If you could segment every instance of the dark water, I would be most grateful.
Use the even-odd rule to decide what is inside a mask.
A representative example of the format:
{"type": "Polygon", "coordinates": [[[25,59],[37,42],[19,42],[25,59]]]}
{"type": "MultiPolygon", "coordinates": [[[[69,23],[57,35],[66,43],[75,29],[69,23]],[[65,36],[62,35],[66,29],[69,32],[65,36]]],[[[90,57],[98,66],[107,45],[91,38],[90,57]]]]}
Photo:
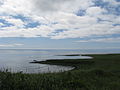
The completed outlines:
{"type": "Polygon", "coordinates": [[[5,49],[1,49],[0,52],[0,68],[1,70],[8,69],[12,72],[18,72],[23,71],[25,73],[37,73],[52,72],[56,72],[70,70],[72,69],[72,67],[68,67],[52,65],[38,64],[32,64],[28,63],[34,60],[43,61],[43,60],[52,59],[64,59],[81,58],[89,58],[91,57],[76,56],[72,57],[74,56],[56,56],[58,55],[75,54],[89,54],[93,53],[91,54],[102,53],[120,53],[120,49],[116,49],[112,50],[108,49],[90,49],[84,50],[78,49],[74,50],[72,49],[66,50],[60,49],[62,50],[50,49],[5,49]]]}

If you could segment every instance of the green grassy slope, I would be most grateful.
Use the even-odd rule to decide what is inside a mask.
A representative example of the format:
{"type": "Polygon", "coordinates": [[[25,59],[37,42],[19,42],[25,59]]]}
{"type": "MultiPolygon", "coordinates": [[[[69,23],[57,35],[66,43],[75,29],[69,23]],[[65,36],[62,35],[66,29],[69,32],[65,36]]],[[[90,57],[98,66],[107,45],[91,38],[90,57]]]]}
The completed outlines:
{"type": "MultiPolygon", "coordinates": [[[[93,64],[89,63],[90,60],[85,60],[88,62],[86,63],[82,63],[85,61],[81,60],[69,60],[71,61],[67,60],[59,61],[60,62],[59,65],[67,65],[77,67],[76,69],[70,71],[55,73],[37,74],[28,74],[16,73],[4,72],[0,72],[0,90],[120,90],[120,54],[108,54],[104,55],[100,54],[102,55],[88,55],[94,57],[93,60],[92,58],[93,64]],[[66,63],[69,62],[69,64],[66,63]],[[76,62],[78,63],[75,63],[76,62]]],[[[52,61],[47,61],[43,63],[52,64],[58,64],[58,61],[54,60],[52,61]]]]}

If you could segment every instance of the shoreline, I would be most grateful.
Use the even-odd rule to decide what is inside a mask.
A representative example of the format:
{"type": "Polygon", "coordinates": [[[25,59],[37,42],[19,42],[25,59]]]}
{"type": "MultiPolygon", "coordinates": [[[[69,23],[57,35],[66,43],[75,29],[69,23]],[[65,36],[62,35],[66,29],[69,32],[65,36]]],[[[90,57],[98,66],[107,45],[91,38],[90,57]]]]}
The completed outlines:
{"type": "Polygon", "coordinates": [[[31,62],[28,63],[44,64],[53,65],[67,66],[69,66],[75,68],[71,70],[79,69],[78,65],[91,65],[95,63],[95,59],[97,58],[94,59],[95,56],[107,56],[116,55],[120,55],[120,54],[116,53],[118,54],[74,54],[60,55],[58,56],[67,56],[65,57],[69,56],[73,56],[71,57],[78,56],[88,56],[93,58],[81,59],[82,58],[78,59],[50,59],[43,61],[36,61],[38,60],[34,61],[34,60],[31,62]]]}
{"type": "MultiPolygon", "coordinates": [[[[63,61],[65,66],[66,65],[67,65],[68,61],[70,61],[70,62],[69,65],[78,67],[73,70],[62,72],[47,73],[37,74],[25,74],[20,72],[18,73],[11,73],[7,71],[1,72],[0,70],[0,90],[120,90],[120,54],[111,54],[107,55],[103,54],[105,55],[90,55],[93,57],[94,63],[91,64],[89,63],[90,59],[86,64],[81,64],[77,62],[82,61],[83,63],[83,60],[72,60],[71,62],[70,60],[64,60],[60,63],[58,64],[63,64],[63,61]],[[73,61],[76,62],[77,63],[73,63],[73,61]],[[66,61],[67,61],[66,64],[65,62],[66,61]]],[[[56,62],[61,60],[53,61],[55,60],[51,61],[49,62],[53,64],[57,64],[56,62]]],[[[86,61],[85,59],[84,61],[86,61]]],[[[46,63],[45,61],[44,63],[46,63]]]]}

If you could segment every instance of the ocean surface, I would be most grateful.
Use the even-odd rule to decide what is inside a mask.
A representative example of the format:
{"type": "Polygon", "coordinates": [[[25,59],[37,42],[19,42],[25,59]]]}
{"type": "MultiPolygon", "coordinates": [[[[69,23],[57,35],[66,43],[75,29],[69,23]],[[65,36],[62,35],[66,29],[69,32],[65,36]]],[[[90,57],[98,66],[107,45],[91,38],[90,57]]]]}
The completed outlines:
{"type": "Polygon", "coordinates": [[[34,60],[42,61],[50,59],[70,59],[74,58],[72,59],[83,58],[91,58],[88,56],[59,56],[59,55],[76,54],[97,54],[106,53],[104,54],[109,53],[120,53],[120,49],[83,49],[85,50],[79,49],[0,49],[0,70],[5,70],[7,69],[12,72],[20,72],[22,71],[24,73],[39,73],[56,72],[65,71],[73,69],[73,67],[69,67],[53,65],[40,64],[36,64],[30,63],[28,62],[32,62],[34,60]]]}

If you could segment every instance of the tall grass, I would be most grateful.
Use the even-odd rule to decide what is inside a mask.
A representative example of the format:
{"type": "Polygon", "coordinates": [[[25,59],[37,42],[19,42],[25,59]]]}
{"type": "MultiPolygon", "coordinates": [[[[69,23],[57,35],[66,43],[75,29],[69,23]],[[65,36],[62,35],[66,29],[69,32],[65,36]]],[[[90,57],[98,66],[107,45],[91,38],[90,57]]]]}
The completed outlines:
{"type": "Polygon", "coordinates": [[[80,68],[78,68],[74,70],[62,72],[56,73],[37,74],[31,74],[15,73],[11,73],[6,70],[7,71],[1,71],[0,74],[0,90],[120,90],[120,56],[119,54],[117,55],[90,55],[94,57],[94,59],[95,63],[91,65],[87,64],[75,64],[80,68]]]}

